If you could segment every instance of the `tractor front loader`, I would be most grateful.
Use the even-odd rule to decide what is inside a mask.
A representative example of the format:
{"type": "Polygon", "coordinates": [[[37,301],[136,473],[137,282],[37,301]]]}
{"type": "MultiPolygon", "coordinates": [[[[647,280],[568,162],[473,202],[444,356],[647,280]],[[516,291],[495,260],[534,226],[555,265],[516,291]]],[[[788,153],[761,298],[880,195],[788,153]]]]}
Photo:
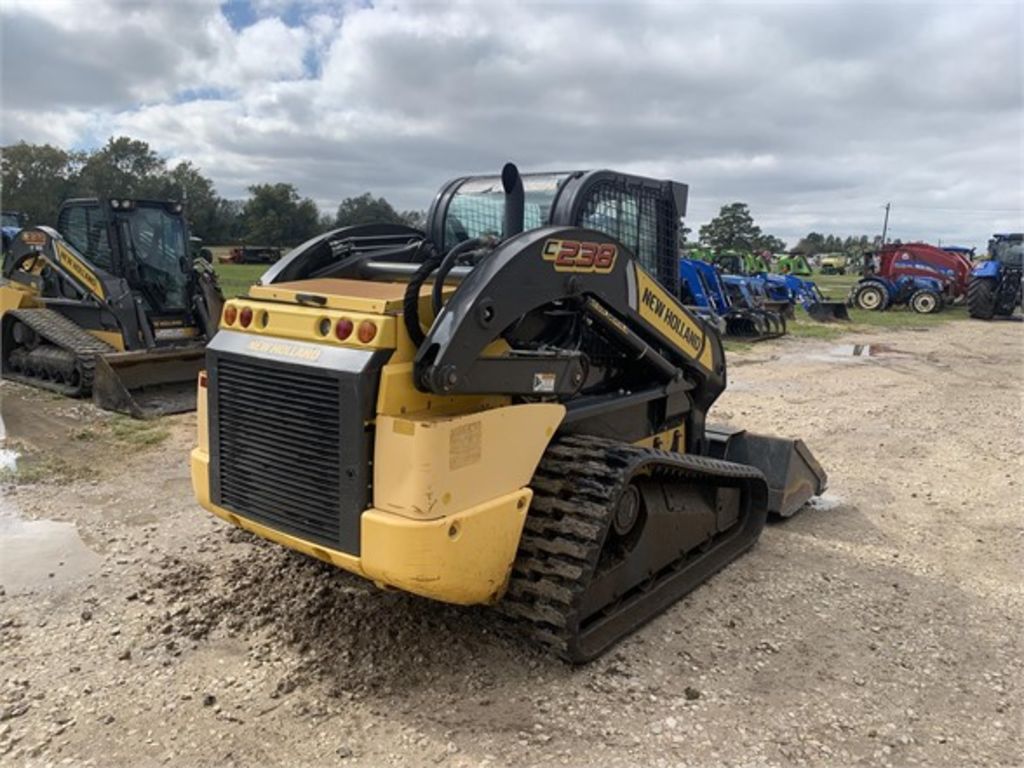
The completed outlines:
{"type": "Polygon", "coordinates": [[[23,228],[15,237],[4,259],[0,289],[0,368],[2,377],[74,397],[92,397],[100,407],[142,418],[195,409],[195,378],[203,366],[205,341],[215,332],[224,302],[211,270],[193,263],[181,204],[161,201],[77,199],[62,205],[56,229],[44,226],[23,228]]]}
{"type": "Polygon", "coordinates": [[[726,387],[726,363],[719,335],[678,302],[677,226],[686,204],[686,185],[605,171],[521,175],[509,164],[500,176],[462,177],[443,185],[429,211],[425,231],[385,224],[338,229],[302,244],[271,268],[247,296],[228,301],[199,379],[198,443],[190,456],[194,491],[203,508],[239,527],[387,586],[455,604],[493,604],[540,643],[574,663],[591,660],[753,546],[769,514],[790,515],[826,486],[826,475],[801,441],[705,427],[709,409],[726,387]]]}

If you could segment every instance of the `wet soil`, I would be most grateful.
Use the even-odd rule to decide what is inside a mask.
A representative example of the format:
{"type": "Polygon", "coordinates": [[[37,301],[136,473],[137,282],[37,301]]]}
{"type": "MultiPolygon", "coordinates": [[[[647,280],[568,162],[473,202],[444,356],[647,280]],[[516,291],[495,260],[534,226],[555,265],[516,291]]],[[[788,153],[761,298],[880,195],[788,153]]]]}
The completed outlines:
{"type": "Polygon", "coordinates": [[[4,473],[0,526],[0,763],[15,765],[256,765],[1019,765],[1021,761],[1022,600],[1024,409],[1024,324],[956,322],[922,332],[879,331],[847,337],[842,345],[783,338],[730,357],[730,387],[711,418],[760,432],[803,437],[830,475],[829,492],[794,518],[769,526],[756,548],[598,661],[575,670],[523,644],[490,610],[453,608],[389,591],[232,529],[200,511],[193,501],[186,460],[196,424],[192,415],[169,417],[166,438],[131,442],[106,413],[6,383],[0,384],[6,450],[30,460],[23,475],[4,473]]]}

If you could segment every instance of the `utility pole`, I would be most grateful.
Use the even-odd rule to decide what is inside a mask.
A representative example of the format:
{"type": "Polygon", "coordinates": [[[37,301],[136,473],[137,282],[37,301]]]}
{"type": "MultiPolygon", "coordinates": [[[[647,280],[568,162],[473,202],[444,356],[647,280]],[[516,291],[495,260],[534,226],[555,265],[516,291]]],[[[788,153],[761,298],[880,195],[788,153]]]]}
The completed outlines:
{"type": "Polygon", "coordinates": [[[887,231],[891,202],[887,202],[885,206],[885,213],[882,236],[882,240],[881,245],[884,247],[886,241],[887,231]]]}

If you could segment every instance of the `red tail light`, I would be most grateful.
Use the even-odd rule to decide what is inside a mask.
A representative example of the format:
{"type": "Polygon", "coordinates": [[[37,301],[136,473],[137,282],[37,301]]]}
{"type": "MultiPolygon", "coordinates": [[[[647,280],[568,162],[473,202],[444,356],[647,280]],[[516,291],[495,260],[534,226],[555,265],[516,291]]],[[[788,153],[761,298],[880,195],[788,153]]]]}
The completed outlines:
{"type": "Polygon", "coordinates": [[[248,328],[253,319],[253,313],[252,309],[248,307],[245,307],[241,310],[239,318],[240,324],[243,328],[248,328]]]}
{"type": "Polygon", "coordinates": [[[358,334],[359,341],[365,344],[373,340],[377,332],[377,326],[373,321],[365,320],[360,323],[358,334]]]}
{"type": "Polygon", "coordinates": [[[207,388],[208,382],[208,376],[206,371],[200,371],[198,378],[198,384],[200,388],[207,388]]]}
{"type": "Polygon", "coordinates": [[[352,321],[346,318],[342,318],[337,323],[335,329],[336,337],[341,341],[347,340],[352,334],[354,327],[352,321]]]}
{"type": "Polygon", "coordinates": [[[233,305],[229,305],[225,308],[223,317],[225,325],[233,325],[237,317],[237,308],[233,305]]]}

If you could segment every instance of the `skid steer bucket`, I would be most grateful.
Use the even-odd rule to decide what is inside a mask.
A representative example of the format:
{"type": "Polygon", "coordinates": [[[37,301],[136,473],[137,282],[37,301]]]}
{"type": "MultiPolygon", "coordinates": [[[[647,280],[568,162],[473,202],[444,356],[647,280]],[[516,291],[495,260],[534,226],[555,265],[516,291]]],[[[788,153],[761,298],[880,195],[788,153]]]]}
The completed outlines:
{"type": "Polygon", "coordinates": [[[138,419],[144,419],[194,410],[196,406],[196,381],[199,371],[204,367],[205,349],[201,346],[161,350],[115,353],[97,356],[93,389],[93,400],[100,408],[124,413],[138,419]]]}
{"type": "Polygon", "coordinates": [[[755,467],[764,474],[768,485],[768,512],[783,517],[790,517],[814,496],[822,494],[827,486],[827,475],[802,440],[772,437],[750,433],[745,430],[719,426],[709,426],[706,430],[709,446],[709,455],[729,461],[755,467]]]}
{"type": "Polygon", "coordinates": [[[843,302],[829,302],[827,301],[811,304],[806,307],[808,313],[814,320],[822,322],[835,321],[850,321],[850,318],[847,307],[843,302]]]}

